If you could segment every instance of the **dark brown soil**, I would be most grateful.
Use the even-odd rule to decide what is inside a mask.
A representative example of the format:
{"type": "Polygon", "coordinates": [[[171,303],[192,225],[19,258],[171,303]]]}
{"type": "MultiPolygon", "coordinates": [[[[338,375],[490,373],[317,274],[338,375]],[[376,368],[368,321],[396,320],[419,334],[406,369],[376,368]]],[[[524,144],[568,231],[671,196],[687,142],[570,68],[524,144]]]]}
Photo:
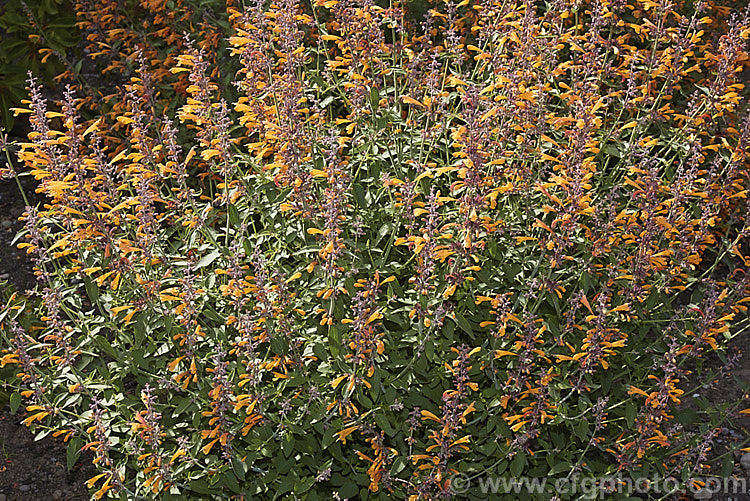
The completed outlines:
{"type": "MultiPolygon", "coordinates": [[[[724,419],[716,430],[717,435],[708,454],[707,464],[709,468],[705,476],[721,476],[723,460],[727,454],[733,456],[734,466],[731,477],[745,484],[744,492],[732,492],[731,487],[727,492],[717,493],[708,499],[727,501],[750,501],[750,471],[743,468],[740,464],[740,458],[750,450],[750,415],[738,413],[750,406],[750,330],[737,334],[729,341],[724,360],[716,353],[710,353],[692,365],[691,372],[682,386],[686,392],[682,399],[682,409],[700,410],[701,408],[718,409],[729,408],[723,415],[724,419]]],[[[700,423],[685,426],[689,430],[697,430],[700,423]]]]}
{"type": "Polygon", "coordinates": [[[0,499],[11,501],[42,500],[87,500],[89,497],[85,482],[95,474],[93,466],[84,459],[80,460],[69,472],[66,465],[66,444],[59,440],[48,437],[35,442],[34,437],[20,421],[24,416],[20,413],[13,416],[7,408],[0,413],[0,499]]]}
{"type": "MultiPolygon", "coordinates": [[[[35,278],[26,258],[25,253],[12,244],[14,238],[23,225],[17,218],[24,212],[25,204],[15,180],[9,181],[0,181],[0,283],[7,281],[17,290],[22,292],[34,286],[35,278]]],[[[37,203],[41,201],[40,195],[35,193],[35,185],[32,178],[19,178],[30,203],[37,203]]],[[[0,161],[0,167],[4,167],[4,162],[0,161]]]]}

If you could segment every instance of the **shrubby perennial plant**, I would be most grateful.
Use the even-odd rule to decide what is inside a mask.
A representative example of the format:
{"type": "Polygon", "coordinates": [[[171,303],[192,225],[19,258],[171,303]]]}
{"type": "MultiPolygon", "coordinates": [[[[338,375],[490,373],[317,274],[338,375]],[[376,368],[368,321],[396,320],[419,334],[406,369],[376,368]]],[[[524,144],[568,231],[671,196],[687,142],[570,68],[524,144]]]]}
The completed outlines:
{"type": "MultiPolygon", "coordinates": [[[[69,443],[69,464],[89,450],[100,473],[87,482],[95,498],[434,499],[454,497],[450,479],[530,476],[662,476],[688,483],[702,474],[713,434],[711,410],[685,411],[703,426],[679,417],[688,362],[721,347],[745,321],[750,292],[749,150],[750,124],[743,82],[748,61],[749,14],[704,1],[592,0],[431,2],[422,16],[412,4],[360,1],[81,1],[75,7],[91,63],[102,70],[98,95],[70,85],[59,102],[47,102],[34,78],[29,81],[30,99],[15,113],[28,115],[32,130],[17,159],[36,178],[47,203],[26,210],[20,244],[34,264],[38,283],[30,297],[14,294],[0,311],[1,365],[14,368],[12,407],[26,407],[25,423],[40,435],[62,436],[69,443]]],[[[549,491],[534,497],[573,496],[549,491]]]]}

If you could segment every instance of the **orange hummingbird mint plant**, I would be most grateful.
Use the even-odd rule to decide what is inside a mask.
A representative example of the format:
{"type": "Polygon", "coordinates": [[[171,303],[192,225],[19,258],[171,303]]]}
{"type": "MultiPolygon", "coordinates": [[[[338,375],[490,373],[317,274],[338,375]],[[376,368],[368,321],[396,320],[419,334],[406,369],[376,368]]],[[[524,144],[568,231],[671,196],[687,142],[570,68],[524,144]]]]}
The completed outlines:
{"type": "MultiPolygon", "coordinates": [[[[749,16],[713,2],[672,0],[441,1],[418,3],[178,0],[80,2],[76,10],[90,68],[99,70],[90,92],[77,81],[51,100],[31,78],[28,99],[15,111],[31,129],[16,158],[36,179],[45,203],[26,209],[18,242],[35,268],[37,287],[30,295],[13,294],[0,309],[0,364],[8,369],[11,407],[27,409],[24,422],[38,433],[65,436],[71,458],[91,449],[99,472],[88,484],[95,497],[437,499],[460,497],[456,474],[475,483],[491,474],[505,480],[532,475],[561,479],[644,473],[682,479],[681,489],[703,473],[714,430],[736,408],[684,410],[688,363],[717,351],[745,325],[750,292],[749,113],[742,73],[748,65],[749,16]]],[[[527,493],[541,500],[564,493],[527,493]]]]}

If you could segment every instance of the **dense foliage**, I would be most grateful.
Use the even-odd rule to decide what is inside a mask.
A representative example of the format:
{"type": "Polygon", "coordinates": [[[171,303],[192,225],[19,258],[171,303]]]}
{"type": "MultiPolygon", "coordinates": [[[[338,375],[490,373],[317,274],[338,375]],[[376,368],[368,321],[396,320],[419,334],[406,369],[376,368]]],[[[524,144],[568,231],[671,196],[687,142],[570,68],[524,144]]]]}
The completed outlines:
{"type": "MultiPolygon", "coordinates": [[[[713,434],[711,409],[679,411],[686,363],[720,347],[745,319],[749,294],[748,117],[740,78],[745,64],[750,21],[711,3],[634,0],[435,2],[421,19],[400,3],[319,1],[229,2],[225,12],[209,1],[78,2],[79,25],[103,76],[99,95],[69,87],[58,106],[47,102],[33,80],[23,109],[33,130],[18,155],[49,200],[43,207],[27,209],[21,244],[37,267],[36,298],[14,295],[1,312],[2,364],[17,367],[12,406],[25,405],[29,427],[67,439],[71,464],[83,450],[93,451],[100,474],[89,481],[95,497],[187,499],[208,497],[433,499],[453,496],[451,478],[591,475],[673,476],[686,484],[699,475],[713,434]]],[[[537,498],[576,497],[554,492],[551,487],[537,498]]]]}
{"type": "Polygon", "coordinates": [[[23,0],[5,0],[0,5],[0,126],[6,129],[12,129],[14,122],[11,108],[19,105],[21,100],[26,97],[25,83],[29,72],[44,78],[46,82],[52,84],[57,76],[71,77],[80,72],[83,59],[73,62],[69,56],[71,51],[79,42],[76,30],[76,15],[72,12],[70,3],[65,0],[39,0],[27,3],[23,0]]]}

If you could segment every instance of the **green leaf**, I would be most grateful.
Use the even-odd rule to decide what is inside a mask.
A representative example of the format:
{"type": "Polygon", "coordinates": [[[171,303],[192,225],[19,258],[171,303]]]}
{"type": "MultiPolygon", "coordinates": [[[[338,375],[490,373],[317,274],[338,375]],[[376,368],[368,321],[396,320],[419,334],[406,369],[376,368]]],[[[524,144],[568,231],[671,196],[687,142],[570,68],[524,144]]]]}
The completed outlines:
{"type": "Polygon", "coordinates": [[[287,459],[281,456],[282,455],[277,455],[272,462],[276,469],[279,474],[285,475],[291,471],[296,462],[295,458],[291,458],[287,459]]]}
{"type": "Polygon", "coordinates": [[[326,449],[336,441],[335,434],[337,431],[335,427],[330,424],[324,433],[322,441],[322,449],[326,449]]]}
{"type": "Polygon", "coordinates": [[[242,244],[243,242],[243,247],[247,255],[252,255],[254,251],[254,247],[252,242],[248,239],[244,238],[242,244]]]}
{"type": "Polygon", "coordinates": [[[360,184],[353,184],[353,191],[355,199],[358,205],[363,208],[367,207],[367,203],[365,198],[365,194],[364,190],[360,184]]]}
{"type": "Polygon", "coordinates": [[[468,334],[473,334],[473,330],[471,325],[465,317],[459,313],[455,313],[455,320],[457,324],[462,330],[468,334]]]}
{"type": "Polygon", "coordinates": [[[118,359],[120,354],[115,350],[107,339],[100,335],[97,335],[94,339],[96,345],[108,355],[114,359],[118,359]]]}
{"type": "Polygon", "coordinates": [[[299,479],[294,483],[294,493],[298,495],[306,492],[314,485],[315,481],[315,477],[310,476],[305,478],[299,479]]]}
{"type": "Polygon", "coordinates": [[[675,422],[683,424],[690,424],[698,422],[698,413],[693,409],[688,408],[680,409],[680,412],[675,412],[675,422]]]}
{"type": "Polygon", "coordinates": [[[281,481],[281,484],[279,488],[276,493],[277,497],[281,494],[285,494],[293,489],[295,483],[295,479],[293,475],[285,475],[281,481]]]}
{"type": "Polygon", "coordinates": [[[181,399],[175,408],[172,414],[173,418],[178,416],[187,410],[193,403],[192,399],[190,397],[186,397],[181,399]]]}
{"type": "Polygon", "coordinates": [[[497,466],[497,467],[494,473],[499,476],[503,474],[507,469],[508,468],[508,464],[507,460],[502,460],[497,466]]]}
{"type": "Polygon", "coordinates": [[[405,456],[397,456],[393,463],[391,468],[390,473],[393,476],[397,475],[400,472],[406,467],[407,460],[405,456]]]}
{"type": "Polygon", "coordinates": [[[143,346],[143,344],[146,338],[146,311],[138,314],[134,323],[132,327],[133,331],[133,341],[136,348],[143,346]]]}
{"type": "Polygon", "coordinates": [[[431,362],[434,361],[435,357],[435,345],[436,341],[431,339],[428,339],[425,344],[425,356],[427,360],[431,362]]]}
{"type": "Polygon", "coordinates": [[[519,477],[527,464],[527,460],[525,454],[522,452],[517,452],[510,465],[510,471],[511,475],[515,477],[519,477]]]}
{"type": "Polygon", "coordinates": [[[373,111],[377,110],[379,106],[380,97],[380,93],[376,87],[372,87],[370,93],[370,103],[372,107],[373,111]]]}
{"type": "Polygon", "coordinates": [[[84,285],[88,296],[92,303],[97,303],[99,300],[99,288],[88,276],[84,276],[83,281],[84,279],[84,285]]]}
{"type": "Polygon", "coordinates": [[[200,494],[213,494],[215,490],[210,487],[205,479],[198,479],[190,482],[189,487],[191,490],[200,494]]]}
{"type": "Polygon", "coordinates": [[[339,490],[339,498],[353,498],[359,494],[359,488],[357,484],[352,482],[344,486],[339,490]]]}
{"type": "Polygon", "coordinates": [[[627,402],[625,409],[625,418],[627,423],[629,427],[632,427],[634,423],[637,411],[635,405],[631,402],[627,402]]]}
{"type": "Polygon", "coordinates": [[[342,342],[342,336],[338,329],[336,325],[331,325],[328,329],[328,340],[329,348],[331,353],[334,358],[338,356],[341,350],[342,342]]]}
{"type": "Polygon", "coordinates": [[[571,463],[566,461],[565,461],[554,464],[547,474],[554,475],[563,472],[571,471],[570,470],[572,467],[571,463]]]}
{"type": "Polygon", "coordinates": [[[589,424],[585,419],[581,419],[575,427],[575,434],[582,440],[587,440],[589,437],[589,424]]]}
{"type": "Polygon", "coordinates": [[[73,436],[68,443],[66,451],[66,458],[67,468],[69,471],[72,470],[75,465],[80,457],[82,451],[80,450],[84,443],[81,437],[73,436]]]}
{"type": "Polygon", "coordinates": [[[238,228],[240,225],[240,218],[238,210],[234,204],[229,204],[228,209],[228,216],[229,222],[234,228],[238,228]]]}
{"type": "Polygon", "coordinates": [[[394,436],[396,432],[391,426],[389,420],[385,415],[381,414],[376,414],[374,419],[378,426],[390,436],[394,436]]]}
{"type": "Polygon", "coordinates": [[[197,269],[210,265],[215,259],[222,254],[218,251],[214,251],[202,257],[197,263],[196,268],[197,269]]]}
{"type": "Polygon", "coordinates": [[[9,403],[11,414],[15,414],[19,407],[21,403],[21,397],[20,392],[16,391],[10,394],[9,403]]]}
{"type": "Polygon", "coordinates": [[[290,432],[283,436],[281,447],[284,456],[288,458],[294,450],[295,440],[293,433],[290,432]]]}
{"type": "Polygon", "coordinates": [[[563,449],[567,442],[567,437],[566,437],[559,433],[553,432],[551,434],[552,441],[555,447],[559,449],[563,449]]]}
{"type": "Polygon", "coordinates": [[[247,465],[242,461],[235,457],[232,460],[232,468],[235,474],[240,481],[245,481],[245,476],[247,469],[247,465]]]}
{"type": "Polygon", "coordinates": [[[726,479],[731,475],[734,469],[734,456],[730,453],[725,456],[723,461],[721,471],[721,477],[726,479]]]}
{"type": "Polygon", "coordinates": [[[233,471],[228,471],[223,475],[221,479],[226,486],[234,493],[241,493],[242,490],[239,484],[238,480],[233,471]]]}
{"type": "Polygon", "coordinates": [[[619,149],[616,145],[612,143],[608,143],[603,149],[603,152],[607,155],[613,157],[620,158],[623,156],[622,155],[619,149]]]}

